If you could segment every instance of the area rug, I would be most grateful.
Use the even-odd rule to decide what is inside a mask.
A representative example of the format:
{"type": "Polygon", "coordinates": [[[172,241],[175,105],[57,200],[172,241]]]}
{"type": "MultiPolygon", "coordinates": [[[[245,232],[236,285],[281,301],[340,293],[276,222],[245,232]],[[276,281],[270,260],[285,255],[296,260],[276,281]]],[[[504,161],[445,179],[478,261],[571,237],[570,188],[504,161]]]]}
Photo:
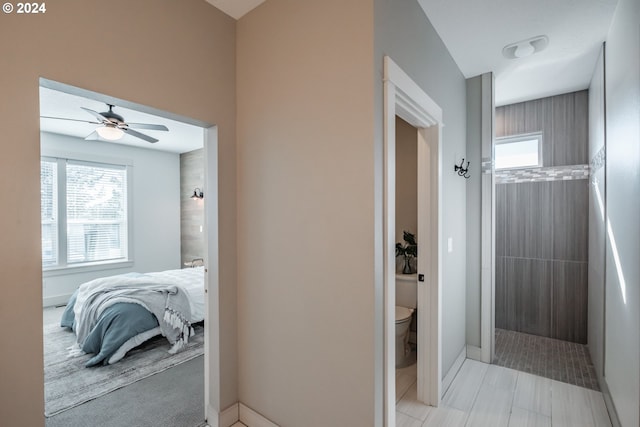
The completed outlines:
{"type": "Polygon", "coordinates": [[[75,334],[56,324],[44,326],[45,416],[49,417],[69,409],[145,378],[202,355],[204,351],[204,329],[201,323],[194,326],[196,335],[191,337],[186,348],[174,355],[168,353],[170,346],[167,340],[161,336],[154,337],[131,351],[121,360],[115,364],[90,368],[86,368],[84,364],[92,356],[87,354],[71,355],[69,349],[75,342],[75,334]]]}

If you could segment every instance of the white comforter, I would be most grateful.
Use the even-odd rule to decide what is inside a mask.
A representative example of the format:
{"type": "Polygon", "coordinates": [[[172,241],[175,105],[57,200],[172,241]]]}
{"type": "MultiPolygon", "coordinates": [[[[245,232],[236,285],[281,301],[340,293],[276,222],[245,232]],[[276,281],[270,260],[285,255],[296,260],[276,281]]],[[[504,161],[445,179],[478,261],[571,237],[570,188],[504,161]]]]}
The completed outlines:
{"type": "Polygon", "coordinates": [[[146,273],[144,274],[166,283],[171,283],[180,286],[188,293],[192,318],[191,323],[196,323],[204,320],[205,314],[204,285],[204,267],[190,268],[164,271],[160,272],[146,273]]]}

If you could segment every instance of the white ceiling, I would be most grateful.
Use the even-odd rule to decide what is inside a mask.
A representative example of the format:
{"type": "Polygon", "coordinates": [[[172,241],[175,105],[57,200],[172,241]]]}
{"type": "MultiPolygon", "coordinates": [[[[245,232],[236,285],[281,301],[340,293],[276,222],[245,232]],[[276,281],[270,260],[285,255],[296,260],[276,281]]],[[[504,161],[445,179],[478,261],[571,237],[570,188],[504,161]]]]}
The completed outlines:
{"type": "MultiPolygon", "coordinates": [[[[493,72],[495,77],[495,105],[502,105],[584,89],[588,87],[602,43],[606,38],[617,0],[417,0],[420,4],[466,78],[472,77],[488,72],[493,72]],[[548,35],[549,43],[546,49],[529,57],[510,60],[502,56],[502,47],[540,35],[548,35]]],[[[205,0],[237,20],[265,0],[205,0]]]]}
{"type": "MultiPolygon", "coordinates": [[[[120,141],[101,141],[106,144],[122,144],[141,148],[180,153],[188,152],[203,147],[204,135],[203,128],[178,121],[118,106],[112,111],[122,116],[126,122],[139,123],[161,124],[166,126],[170,131],[138,130],[140,132],[160,140],[155,143],[150,143],[135,137],[126,134],[120,141]]],[[[89,108],[97,112],[109,111],[105,103],[84,97],[74,95],[40,86],[40,115],[45,116],[65,118],[95,122],[95,118],[79,107],[89,108]]],[[[41,118],[39,127],[41,131],[83,138],[91,134],[98,125],[81,122],[41,118]]]]}
{"type": "MultiPolygon", "coordinates": [[[[489,72],[494,72],[496,82],[495,97],[496,105],[503,105],[587,88],[598,56],[600,45],[606,38],[617,0],[418,0],[433,25],[466,78],[489,72]],[[502,48],[506,45],[540,35],[548,35],[549,43],[546,50],[528,57],[510,60],[502,57],[502,48]]],[[[127,122],[163,124],[169,128],[169,132],[146,130],[141,131],[159,140],[155,145],[126,134],[120,141],[108,142],[179,153],[191,151],[203,146],[203,128],[123,107],[115,107],[114,112],[123,116],[127,122]]],[[[93,121],[93,117],[79,107],[84,107],[100,112],[108,110],[104,103],[91,99],[41,87],[41,115],[93,121]]],[[[41,119],[41,130],[83,138],[92,133],[97,125],[63,120],[41,119]]],[[[237,20],[266,0],[205,0],[237,20]]]]}
{"type": "Polygon", "coordinates": [[[460,69],[466,78],[493,71],[496,81],[495,99],[497,106],[588,88],[601,44],[606,38],[617,0],[418,0],[460,69]],[[546,49],[529,57],[509,60],[502,56],[502,49],[506,45],[540,35],[548,35],[549,43],[546,49]]]}

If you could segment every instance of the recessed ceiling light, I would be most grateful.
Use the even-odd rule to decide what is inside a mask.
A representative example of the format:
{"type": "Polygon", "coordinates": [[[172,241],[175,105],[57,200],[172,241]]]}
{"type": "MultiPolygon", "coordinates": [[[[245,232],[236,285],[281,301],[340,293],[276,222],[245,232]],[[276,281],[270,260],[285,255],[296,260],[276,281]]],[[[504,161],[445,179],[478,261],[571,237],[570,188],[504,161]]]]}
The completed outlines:
{"type": "Polygon", "coordinates": [[[539,52],[546,48],[548,44],[548,37],[544,35],[540,35],[505,46],[502,51],[503,56],[508,59],[516,59],[526,57],[539,52]]]}

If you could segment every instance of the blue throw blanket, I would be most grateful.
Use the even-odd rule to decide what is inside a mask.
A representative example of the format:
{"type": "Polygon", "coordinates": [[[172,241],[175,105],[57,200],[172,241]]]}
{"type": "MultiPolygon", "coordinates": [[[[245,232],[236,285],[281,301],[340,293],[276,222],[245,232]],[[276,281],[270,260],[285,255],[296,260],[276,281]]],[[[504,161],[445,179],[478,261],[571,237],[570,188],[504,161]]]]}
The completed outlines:
{"type": "Polygon", "coordinates": [[[154,280],[147,276],[138,274],[126,274],[99,279],[83,284],[73,295],[62,317],[61,325],[72,328],[76,333],[79,348],[86,353],[95,353],[94,357],[87,362],[85,366],[93,366],[100,363],[107,364],[114,353],[125,343],[135,337],[159,326],[162,334],[173,345],[169,353],[175,353],[185,346],[193,332],[190,322],[190,311],[188,298],[180,287],[154,280]]]}

